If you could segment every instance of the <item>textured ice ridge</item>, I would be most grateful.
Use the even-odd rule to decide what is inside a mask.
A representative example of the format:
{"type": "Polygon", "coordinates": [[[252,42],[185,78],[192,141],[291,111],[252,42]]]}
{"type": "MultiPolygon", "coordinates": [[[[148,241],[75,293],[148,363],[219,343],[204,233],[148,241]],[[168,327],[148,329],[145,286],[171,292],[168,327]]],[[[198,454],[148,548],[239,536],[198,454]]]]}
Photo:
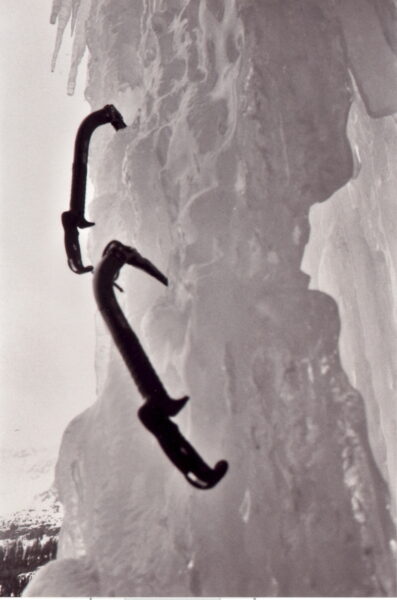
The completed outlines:
{"type": "Polygon", "coordinates": [[[369,118],[362,101],[357,97],[350,112],[348,133],[356,156],[355,176],[327,202],[312,208],[310,218],[312,229],[309,243],[306,249],[302,268],[311,275],[311,287],[327,292],[337,300],[342,322],[340,344],[342,363],[352,383],[362,394],[365,402],[370,443],[377,463],[389,484],[392,497],[394,519],[397,519],[397,422],[396,398],[397,376],[397,248],[395,232],[397,217],[395,194],[397,179],[395,160],[397,149],[397,123],[392,116],[376,119],[369,118]]]}
{"type": "MultiPolygon", "coordinates": [[[[353,96],[350,73],[354,54],[346,42],[346,21],[340,3],[331,1],[179,0],[100,0],[86,4],[85,37],[90,54],[87,96],[94,110],[109,102],[116,104],[130,126],[123,132],[99,131],[92,149],[92,173],[96,190],[90,216],[97,224],[90,240],[91,259],[96,265],[106,243],[114,238],[136,247],[167,275],[171,285],[166,291],[143,275],[129,273],[123,278],[125,312],[134,325],[169,392],[176,397],[188,393],[192,399],[178,420],[184,432],[210,463],[224,455],[231,467],[223,482],[209,493],[191,490],[140,425],[135,415],[141,400],[100,320],[97,345],[98,399],[94,406],[76,418],[65,432],[57,468],[57,483],[65,511],[58,560],[41,571],[39,580],[28,588],[31,595],[56,595],[57,586],[64,596],[70,570],[78,569],[83,594],[110,596],[364,596],[393,594],[395,571],[391,547],[395,533],[388,508],[389,494],[370,449],[363,401],[342,370],[338,350],[340,324],[336,302],[326,294],[308,289],[309,278],[299,269],[309,234],[308,210],[314,203],[324,201],[351,179],[354,162],[345,130],[353,96]]],[[[354,74],[361,86],[366,74],[357,67],[354,74]]]]}

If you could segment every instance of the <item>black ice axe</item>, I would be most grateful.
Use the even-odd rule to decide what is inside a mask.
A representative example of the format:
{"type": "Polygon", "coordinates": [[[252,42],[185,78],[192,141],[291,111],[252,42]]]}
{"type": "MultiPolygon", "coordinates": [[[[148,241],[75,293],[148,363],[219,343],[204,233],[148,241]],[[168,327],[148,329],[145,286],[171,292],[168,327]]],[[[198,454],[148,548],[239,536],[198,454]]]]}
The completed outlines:
{"type": "Polygon", "coordinates": [[[85,219],[85,203],[87,172],[88,153],[91,136],[96,128],[107,123],[111,124],[116,131],[123,129],[126,125],[120,112],[112,105],[106,105],[105,107],[92,113],[85,118],[80,125],[75,140],[70,203],[70,210],[62,213],[62,223],[64,230],[65,249],[69,266],[73,272],[80,274],[94,270],[92,266],[84,267],[82,263],[78,229],[89,228],[95,224],[85,219]]]}
{"type": "Polygon", "coordinates": [[[114,293],[114,283],[118,276],[121,268],[126,264],[139,268],[165,285],[168,285],[167,278],[149,261],[140,255],[136,249],[124,245],[117,241],[112,241],[105,247],[102,260],[94,273],[94,291],[97,304],[115,343],[145,403],[138,411],[138,416],[142,423],[155,437],[168,458],[182,473],[190,484],[201,489],[210,489],[220,481],[228,469],[228,463],[223,460],[217,462],[214,468],[210,468],[180,432],[178,426],[169,418],[178,414],[188,401],[188,396],[175,400],[170,398],[145,352],[138,338],[131,328],[119,306],[114,293]]]}

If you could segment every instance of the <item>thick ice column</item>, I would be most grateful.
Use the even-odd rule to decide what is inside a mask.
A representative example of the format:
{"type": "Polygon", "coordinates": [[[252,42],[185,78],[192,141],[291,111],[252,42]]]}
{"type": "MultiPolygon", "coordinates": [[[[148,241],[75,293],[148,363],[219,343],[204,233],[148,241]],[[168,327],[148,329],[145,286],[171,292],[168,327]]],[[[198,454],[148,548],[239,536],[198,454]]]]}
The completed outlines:
{"type": "Polygon", "coordinates": [[[396,384],[397,370],[397,320],[396,299],[397,277],[396,211],[395,194],[397,183],[396,155],[397,149],[397,124],[393,112],[397,110],[397,58],[396,33],[397,5],[390,0],[360,3],[355,0],[339,1],[339,7],[357,89],[354,102],[350,111],[347,131],[354,155],[354,171],[351,180],[327,202],[313,206],[310,213],[311,237],[305,251],[302,267],[311,277],[311,287],[327,292],[337,301],[343,325],[340,340],[342,363],[352,383],[362,394],[365,402],[370,442],[376,460],[385,478],[390,483],[394,518],[397,516],[397,438],[396,384]],[[376,8],[379,19],[374,14],[376,8]]]}
{"type": "Polygon", "coordinates": [[[394,573],[390,544],[394,532],[387,507],[388,493],[369,448],[363,401],[343,373],[338,354],[339,318],[336,303],[324,293],[308,290],[309,278],[299,270],[309,233],[308,210],[313,203],[325,200],[352,177],[353,160],[345,130],[352,94],[340,24],[332,2],[222,0],[135,2],[109,0],[95,3],[90,16],[88,42],[91,54],[88,94],[94,108],[112,101],[133,124],[116,138],[102,131],[96,139],[94,172],[96,195],[90,216],[97,224],[92,236],[91,257],[95,265],[105,244],[114,237],[137,248],[169,276],[169,291],[139,273],[124,276],[125,309],[170,393],[191,395],[191,402],[178,418],[181,429],[210,463],[226,457],[231,467],[224,480],[211,492],[194,491],[173,468],[135,417],[141,400],[119,355],[99,322],[97,362],[100,382],[98,402],[66,430],[56,476],[66,513],[58,560],[73,558],[95,568],[100,595],[296,596],[391,595],[394,573]]]}
{"type": "Polygon", "coordinates": [[[357,98],[350,113],[348,133],[356,155],[355,176],[327,202],[312,208],[310,219],[313,231],[301,267],[312,276],[311,287],[325,291],[337,300],[343,324],[340,341],[342,363],[352,382],[362,394],[365,402],[370,442],[376,460],[386,480],[390,482],[393,501],[394,516],[397,517],[397,421],[396,398],[397,356],[397,319],[396,300],[397,278],[397,248],[395,232],[397,216],[395,198],[397,179],[395,160],[397,149],[397,127],[393,116],[375,120],[369,117],[362,102],[357,98]]]}

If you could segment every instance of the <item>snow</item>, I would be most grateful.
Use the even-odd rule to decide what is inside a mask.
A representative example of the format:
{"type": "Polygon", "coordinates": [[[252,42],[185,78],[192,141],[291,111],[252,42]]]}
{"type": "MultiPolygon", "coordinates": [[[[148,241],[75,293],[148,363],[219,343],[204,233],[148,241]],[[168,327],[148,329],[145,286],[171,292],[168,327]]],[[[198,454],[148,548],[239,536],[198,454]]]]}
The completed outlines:
{"type": "Polygon", "coordinates": [[[5,448],[0,448],[0,458],[2,477],[0,504],[0,517],[6,517],[11,513],[30,508],[36,508],[41,502],[39,496],[49,489],[53,482],[57,448],[50,446],[43,447],[5,448]]]}
{"type": "MultiPolygon", "coordinates": [[[[122,271],[120,303],[172,397],[188,394],[192,398],[177,420],[182,432],[211,465],[221,458],[229,460],[230,471],[214,490],[202,492],[189,487],[138,421],[136,413],[142,401],[100,318],[97,323],[98,402],[73,420],[65,432],[56,471],[56,481],[65,512],[57,560],[43,568],[27,589],[29,595],[170,596],[383,596],[395,593],[394,527],[389,508],[387,444],[381,439],[390,406],[374,394],[363,400],[342,369],[338,349],[341,324],[337,304],[329,295],[309,288],[310,278],[299,269],[310,234],[309,209],[343,188],[343,217],[360,241],[352,214],[361,195],[351,191],[356,182],[375,205],[381,191],[379,164],[366,174],[380,136],[372,118],[354,113],[359,105],[350,72],[363,83],[367,76],[365,61],[354,64],[356,38],[350,35],[341,4],[332,1],[178,0],[97,0],[83,15],[85,38],[89,51],[87,95],[93,110],[113,102],[130,125],[122,132],[98,131],[89,154],[95,193],[88,218],[96,222],[89,239],[91,260],[96,265],[106,244],[113,238],[135,247],[169,277],[169,289],[127,267],[122,271]],[[367,124],[363,135],[346,137],[348,117],[367,124]],[[369,404],[376,418],[371,420],[370,443],[367,429],[369,404]]],[[[371,250],[363,259],[370,261],[373,244],[386,242],[362,208],[365,239],[371,234],[371,250]]],[[[378,93],[365,91],[366,112],[384,115],[378,93]]],[[[378,77],[367,86],[380,84],[386,38],[377,37],[378,77]]],[[[365,282],[356,283],[356,268],[336,286],[349,282],[367,297],[365,282]]],[[[388,137],[382,148],[388,154],[396,141],[387,116],[388,137]]],[[[359,355],[352,357],[358,382],[364,369],[359,355]]],[[[366,30],[380,13],[368,10],[363,17],[366,30]]],[[[379,344],[375,345],[376,369],[383,369],[379,344]]],[[[347,335],[356,349],[357,323],[347,335]]],[[[370,334],[376,331],[375,314],[369,313],[370,334]]],[[[388,380],[396,375],[390,358],[388,380]]]]}

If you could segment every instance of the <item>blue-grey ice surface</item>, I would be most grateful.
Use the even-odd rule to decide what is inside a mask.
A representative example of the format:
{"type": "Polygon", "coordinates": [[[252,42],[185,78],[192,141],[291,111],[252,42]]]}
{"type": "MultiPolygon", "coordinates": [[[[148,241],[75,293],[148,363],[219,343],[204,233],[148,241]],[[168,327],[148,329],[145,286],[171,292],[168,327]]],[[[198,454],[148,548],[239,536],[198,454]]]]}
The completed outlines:
{"type": "Polygon", "coordinates": [[[210,464],[223,457],[230,462],[230,471],[215,489],[206,493],[191,489],[137,420],[136,412],[142,401],[99,316],[97,323],[98,402],[74,420],[65,432],[55,477],[66,513],[57,561],[42,570],[26,592],[34,596],[64,595],[74,572],[73,595],[128,596],[380,596],[395,594],[395,530],[391,514],[390,485],[396,374],[393,239],[396,220],[390,190],[396,177],[390,157],[384,165],[377,153],[389,158],[396,146],[393,89],[393,3],[364,0],[135,0],[54,0],[53,22],[58,14],[61,30],[73,13],[76,42],[69,92],[73,92],[73,75],[86,44],[89,52],[87,94],[93,110],[114,102],[130,126],[119,133],[104,128],[96,133],[89,158],[95,191],[89,215],[97,224],[90,233],[90,257],[95,265],[111,238],[136,247],[167,275],[171,284],[167,290],[143,274],[124,270],[121,283],[126,292],[120,301],[171,395],[190,394],[191,400],[178,419],[179,427],[210,464]],[[314,234],[305,256],[305,275],[300,266],[310,234],[309,211],[314,234]],[[338,351],[342,316],[342,347],[343,369],[338,351]]]}

